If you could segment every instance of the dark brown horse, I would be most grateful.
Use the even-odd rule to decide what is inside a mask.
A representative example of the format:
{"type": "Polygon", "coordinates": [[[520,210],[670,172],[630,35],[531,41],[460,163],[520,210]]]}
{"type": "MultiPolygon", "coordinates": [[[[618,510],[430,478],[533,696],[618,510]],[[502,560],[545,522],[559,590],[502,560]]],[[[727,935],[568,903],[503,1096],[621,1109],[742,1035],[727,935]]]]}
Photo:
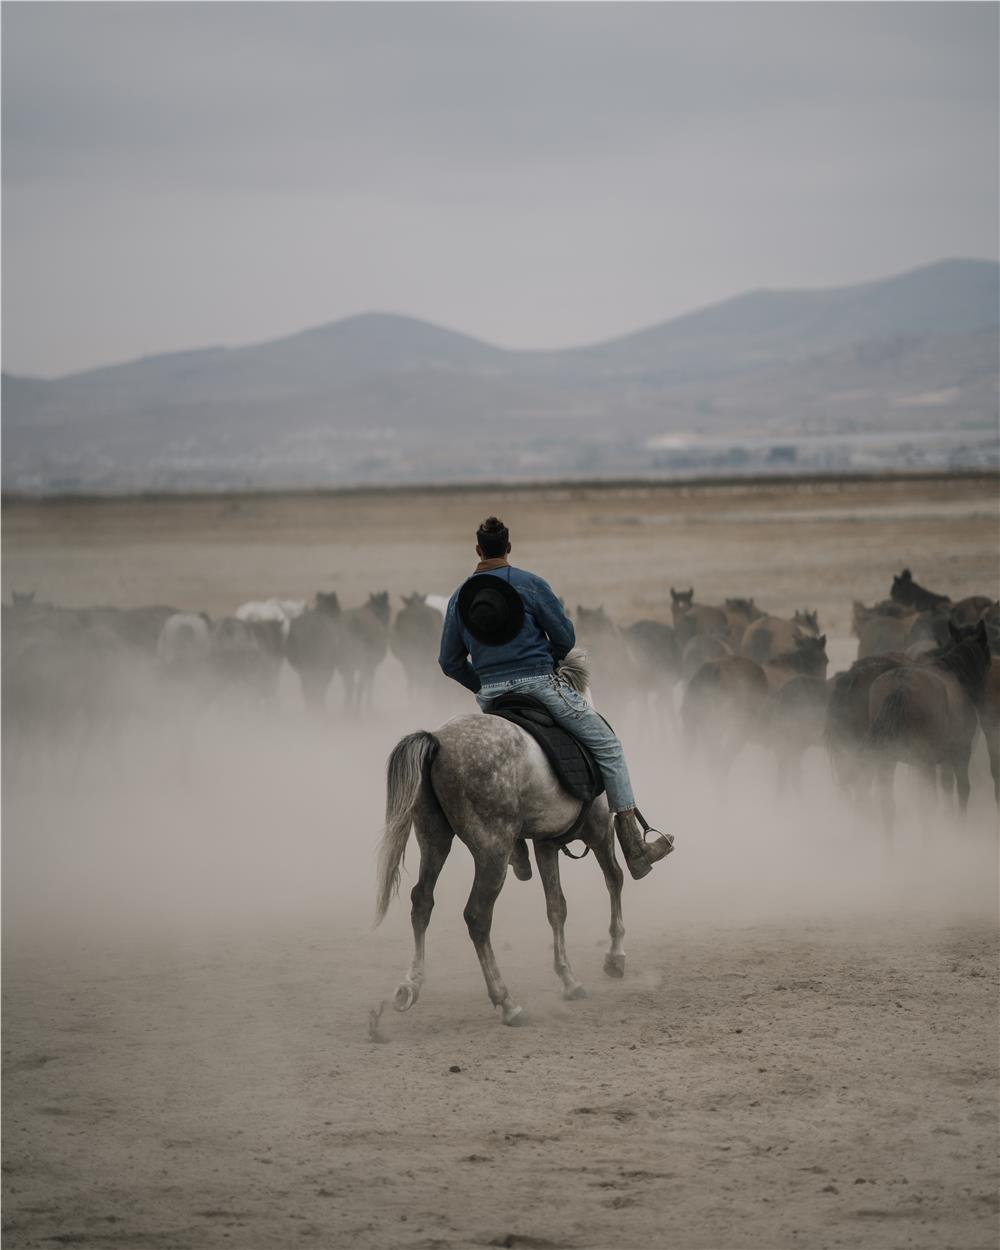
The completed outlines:
{"type": "Polygon", "coordinates": [[[291,621],[285,646],[287,660],[299,677],[306,706],[312,713],[321,714],[325,708],[326,694],[337,666],[338,656],[340,605],[336,592],[317,592],[314,606],[291,621]]]}
{"type": "Polygon", "coordinates": [[[936,782],[936,766],[944,765],[954,776],[960,810],[966,810],[970,791],[969,762],[978,720],[977,713],[990,667],[990,653],[985,626],[981,622],[971,630],[960,631],[951,626],[953,645],[929,660],[904,664],[886,671],[870,684],[868,703],[869,726],[864,743],[877,769],[885,835],[891,834],[894,816],[893,779],[896,764],[901,762],[917,766],[933,786],[936,782]]]}
{"type": "Polygon", "coordinates": [[[425,695],[440,678],[437,657],[442,633],[443,619],[441,612],[427,604],[425,594],[415,593],[403,597],[404,607],[393,620],[389,635],[389,647],[403,667],[410,693],[425,695]]]}
{"type": "Polygon", "coordinates": [[[619,726],[624,722],[630,703],[634,702],[643,686],[636,656],[631,648],[624,632],[606,613],[604,607],[589,608],[578,604],[576,614],[577,644],[587,655],[593,676],[592,685],[595,700],[613,725],[619,726]]]}
{"type": "Polygon", "coordinates": [[[789,787],[798,792],[801,785],[802,756],[812,746],[822,746],[830,692],[830,684],[820,677],[796,676],[770,693],[760,710],[755,727],[754,737],[775,754],[777,766],[777,790],[779,794],[789,787]]]}
{"type": "Polygon", "coordinates": [[[958,627],[968,627],[977,623],[992,606],[992,602],[987,596],[973,595],[956,602],[950,609],[950,621],[958,627]]]}
{"type": "Polygon", "coordinates": [[[951,605],[951,599],[947,596],[933,592],[921,586],[913,580],[911,572],[907,567],[900,575],[894,577],[891,589],[891,599],[920,611],[930,611],[936,608],[951,605]]]}
{"type": "Polygon", "coordinates": [[[798,677],[811,677],[825,682],[827,674],[828,658],[826,651],[826,635],[817,637],[807,636],[798,638],[791,650],[773,657],[761,665],[770,689],[775,690],[798,677]]]}
{"type": "Polygon", "coordinates": [[[994,654],[986,681],[985,681],[978,709],[980,724],[984,734],[988,752],[996,802],[1000,807],[1000,663],[994,654]]]}
{"type": "Polygon", "coordinates": [[[702,634],[713,634],[728,639],[729,633],[729,622],[725,611],[719,607],[697,603],[693,599],[694,592],[692,588],[686,591],[678,591],[671,587],[671,602],[674,630],[678,642],[681,647],[693,637],[702,634]]]}
{"type": "Polygon", "coordinates": [[[728,628],[728,640],[734,649],[738,650],[744,633],[748,626],[754,621],[763,617],[765,613],[756,606],[753,598],[727,598],[721,608],[726,617],[728,628]]]}
{"type": "Polygon", "coordinates": [[[798,643],[808,635],[797,624],[792,621],[772,616],[764,616],[751,623],[743,634],[738,653],[761,664],[766,664],[776,656],[786,654],[794,650],[798,643]]]}
{"type": "Polygon", "coordinates": [[[693,750],[701,746],[710,748],[712,760],[724,775],[750,734],[756,717],[768,694],[767,679],[762,668],[751,660],[737,656],[726,656],[705,662],[691,680],[685,691],[681,713],[687,749],[693,750]]]}
{"type": "Polygon", "coordinates": [[[684,681],[689,682],[707,661],[718,659],[732,654],[732,650],[727,641],[716,635],[705,634],[693,636],[684,646],[681,657],[681,674],[684,681]]]}

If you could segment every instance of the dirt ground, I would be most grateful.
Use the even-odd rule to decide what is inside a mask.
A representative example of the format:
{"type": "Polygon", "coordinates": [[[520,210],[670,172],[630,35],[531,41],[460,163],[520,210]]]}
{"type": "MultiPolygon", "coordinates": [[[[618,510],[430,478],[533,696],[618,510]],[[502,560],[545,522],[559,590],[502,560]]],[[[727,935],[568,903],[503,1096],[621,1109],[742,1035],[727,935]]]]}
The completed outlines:
{"type": "MultiPolygon", "coordinates": [[[[811,752],[801,793],[776,799],[773,761],[750,749],[722,787],[703,761],[686,759],[674,731],[633,714],[621,729],[642,808],[677,835],[677,852],[625,893],[627,973],[621,982],[603,976],[609,905],[596,864],[563,862],[570,959],[592,996],[577,1003],[560,999],[540,885],[509,880],[497,906],[493,937],[505,979],[532,1019],[527,1029],[505,1029],[491,1010],[461,915],[472,872],[467,852],[457,845],[442,876],[428,939],[428,984],[410,1014],[385,1011],[372,1041],[368,1014],[392,994],[412,948],[405,894],[416,870],[412,848],[403,896],[377,931],[370,922],[387,753],[400,735],[470,707],[457,687],[431,712],[408,701],[398,666],[389,659],[378,675],[375,714],[348,724],[335,687],[323,725],[307,722],[289,673],[274,720],[260,724],[221,708],[182,724],[158,713],[76,754],[61,748],[14,756],[5,726],[4,817],[4,1247],[591,1247],[751,1250],[832,1247],[992,1250],[999,1240],[1000,1120],[997,821],[982,742],[975,749],[971,808],[964,824],[900,770],[895,845],[885,850],[874,814],[852,811],[835,792],[824,757],[811,752]]],[[[851,661],[850,601],[881,599],[904,564],[921,583],[950,594],[998,593],[998,492],[996,480],[454,492],[5,506],[3,587],[64,605],[166,603],[223,614],[247,599],[336,589],[346,605],[374,590],[450,592],[470,567],[474,523],[495,510],[512,526],[516,561],[545,575],[572,606],[602,604],[620,620],[669,615],[669,586],[693,586],[701,602],[748,594],[777,614],[817,607],[836,670],[851,661]]]]}

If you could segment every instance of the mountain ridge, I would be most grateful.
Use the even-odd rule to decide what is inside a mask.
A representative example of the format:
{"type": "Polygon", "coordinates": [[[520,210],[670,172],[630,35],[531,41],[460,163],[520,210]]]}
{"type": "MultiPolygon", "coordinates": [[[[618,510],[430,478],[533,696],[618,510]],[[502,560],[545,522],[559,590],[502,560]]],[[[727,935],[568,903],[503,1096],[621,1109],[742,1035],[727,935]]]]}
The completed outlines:
{"type": "MultiPolygon", "coordinates": [[[[853,296],[911,281],[914,277],[960,271],[985,276],[1000,290],[1000,262],[974,258],[944,258],[894,275],[835,287],[805,288],[759,287],[703,305],[678,315],[607,338],[562,348],[508,348],[424,318],[385,310],[369,310],[273,337],[237,345],[215,344],[160,353],[156,352],[48,377],[3,371],[2,377],[25,382],[65,383],[142,365],[215,356],[233,356],[307,340],[314,340],[342,331],[350,334],[355,328],[391,325],[430,331],[503,357],[541,358],[588,353],[630,343],[656,335],[670,335],[739,308],[764,303],[817,302],[853,296]]],[[[993,325],[1000,322],[995,315],[993,325]]]]}
{"type": "Polygon", "coordinates": [[[50,380],[3,375],[4,486],[13,489],[183,488],[204,483],[274,486],[558,473],[625,473],[649,467],[682,472],[756,465],[744,445],[774,444],[780,462],[794,462],[801,445],[814,469],[821,444],[841,447],[821,461],[840,470],[863,454],[857,449],[891,433],[901,467],[921,467],[930,453],[974,464],[994,462],[1000,317],[1000,265],[991,261],[942,261],[885,279],[832,289],[749,292],[624,336],[575,349],[514,351],[402,314],[368,312],[241,348],[213,347],[156,355],[50,380]]]}

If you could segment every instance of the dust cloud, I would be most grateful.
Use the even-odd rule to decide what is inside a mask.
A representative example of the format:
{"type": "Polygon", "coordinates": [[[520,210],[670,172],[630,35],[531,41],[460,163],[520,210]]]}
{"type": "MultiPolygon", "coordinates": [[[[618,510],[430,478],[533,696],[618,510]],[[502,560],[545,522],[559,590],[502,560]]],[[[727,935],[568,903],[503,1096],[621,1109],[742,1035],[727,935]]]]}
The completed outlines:
{"type": "MultiPolygon", "coordinates": [[[[72,725],[50,738],[19,741],[15,725],[5,736],[4,928],[8,943],[99,936],[125,945],[137,939],[184,939],[306,924],[316,930],[363,932],[372,920],[375,857],[385,797],[384,762],[397,739],[416,728],[432,729],[450,715],[477,711],[471,697],[442,683],[431,706],[408,697],[401,667],[389,656],[378,672],[373,713],[348,713],[336,678],[322,719],[306,715],[293,673],[284,669],[276,708],[250,711],[226,701],[191,701],[182,709],[152,685],[133,689],[136,712],[95,730],[72,725]]],[[[676,834],[676,853],[644,881],[626,889],[626,923],[632,933],[760,923],[852,922],[869,917],[989,918],[997,913],[995,818],[986,756],[981,739],[974,754],[972,803],[964,821],[944,799],[932,805],[907,768],[898,769],[896,830],[891,850],[884,846],[874,794],[870,810],[859,810],[839,793],[821,750],[807,752],[800,794],[776,795],[774,756],[757,745],[743,749],[727,779],[720,778],[710,759],[688,755],[677,723],[662,706],[651,726],[649,709],[633,706],[620,726],[641,807],[652,822],[676,834]]],[[[570,912],[568,935],[607,927],[607,895],[596,863],[561,861],[570,912]]],[[[498,906],[495,933],[499,942],[528,925],[539,931],[539,960],[548,963],[544,909],[539,883],[520,883],[510,876],[498,906]]],[[[457,841],[438,889],[433,930],[460,913],[472,874],[469,853],[457,841]]],[[[402,899],[370,942],[409,928],[407,890],[415,879],[419,852],[411,837],[402,899]]]]}

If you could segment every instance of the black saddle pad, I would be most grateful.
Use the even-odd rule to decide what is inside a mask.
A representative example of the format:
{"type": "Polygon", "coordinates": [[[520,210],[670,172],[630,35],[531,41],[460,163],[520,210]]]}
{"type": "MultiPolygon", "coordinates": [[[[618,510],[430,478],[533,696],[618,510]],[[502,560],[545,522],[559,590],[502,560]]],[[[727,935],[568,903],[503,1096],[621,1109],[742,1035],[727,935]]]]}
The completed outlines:
{"type": "Polygon", "coordinates": [[[528,695],[510,694],[495,698],[485,709],[488,714],[497,715],[512,722],[530,734],[539,743],[563,788],[576,799],[588,803],[604,791],[604,785],[600,772],[589,750],[554,720],[544,704],[528,695]]]}

